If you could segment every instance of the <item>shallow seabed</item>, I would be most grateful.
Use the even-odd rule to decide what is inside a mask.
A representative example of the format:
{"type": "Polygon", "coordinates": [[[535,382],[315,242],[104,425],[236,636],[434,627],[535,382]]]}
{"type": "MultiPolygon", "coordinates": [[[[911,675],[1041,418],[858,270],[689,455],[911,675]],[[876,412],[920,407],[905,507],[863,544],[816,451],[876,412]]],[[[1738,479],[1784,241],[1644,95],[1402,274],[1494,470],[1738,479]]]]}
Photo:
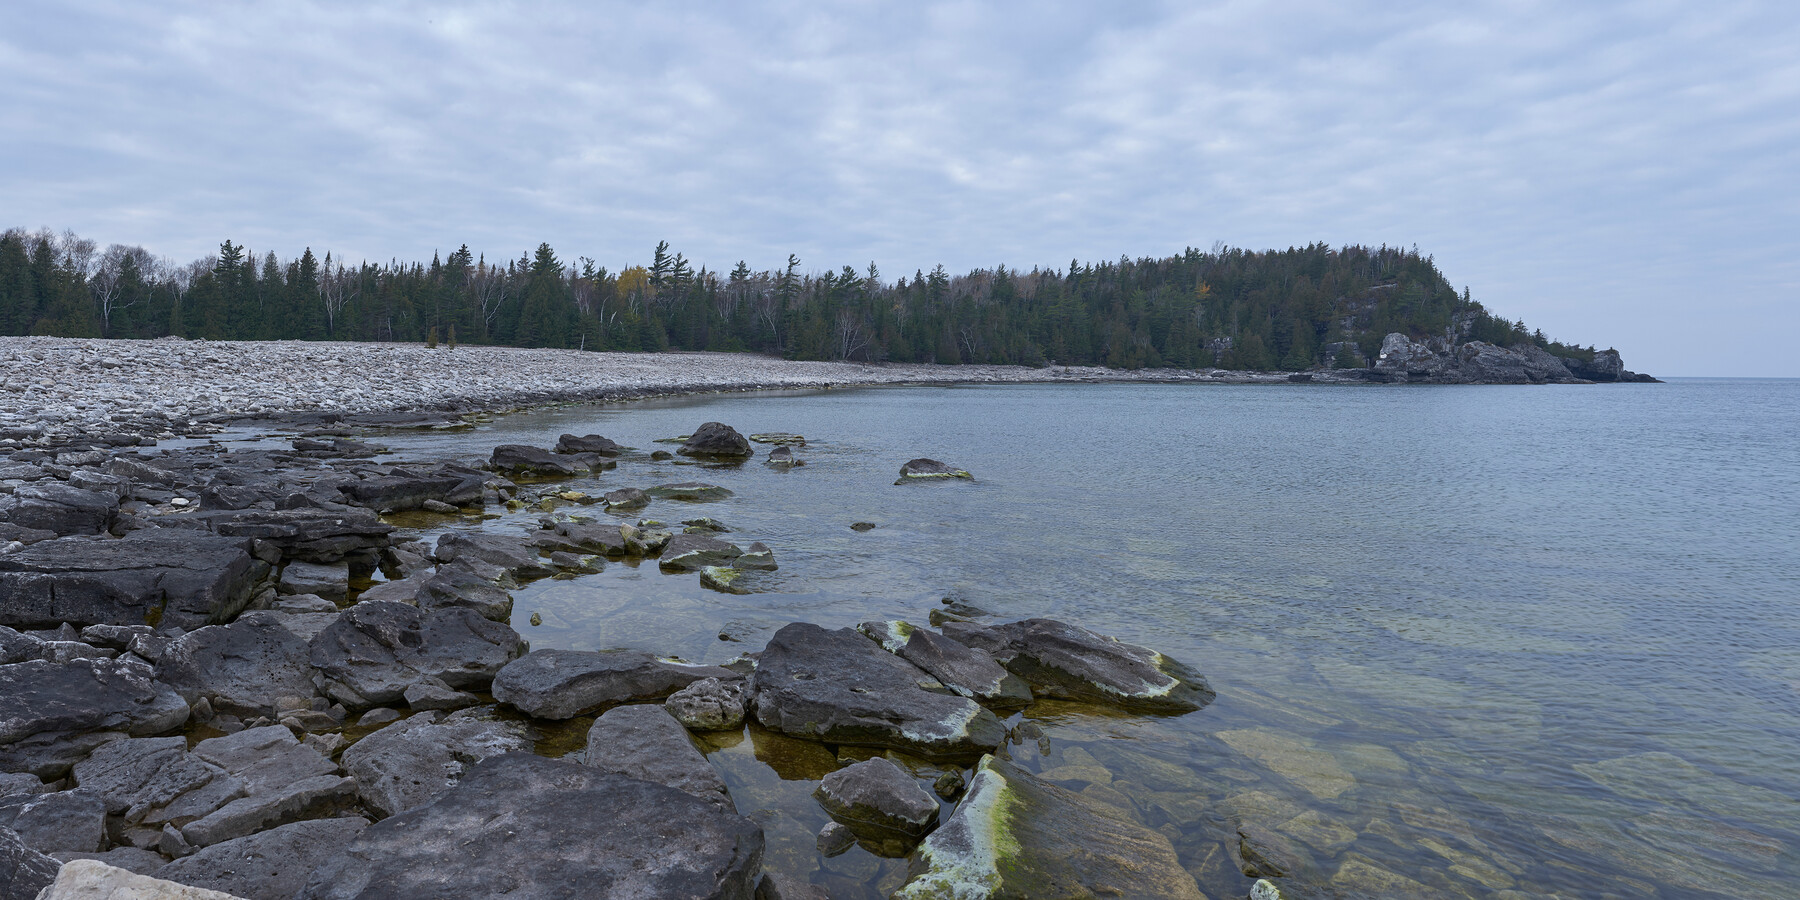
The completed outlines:
{"type": "MultiPolygon", "coordinates": [[[[636,648],[713,662],[755,649],[789,620],[840,626],[878,617],[917,620],[948,597],[1003,617],[1053,616],[1151,646],[1201,669],[1221,696],[1212,706],[1179,718],[1124,717],[1065,703],[1033,707],[1049,740],[1011,748],[1026,767],[1131,812],[1168,836],[1210,897],[1243,897],[1251,882],[1237,872],[1238,828],[1286,855],[1295,878],[1355,896],[1794,896],[1800,885],[1800,381],[1699,381],[1582,387],[1267,387],[1092,385],[895,388],[699,398],[521,412],[454,434],[397,432],[373,438],[406,455],[483,457],[495,443],[552,444],[561,432],[600,433],[647,453],[705,421],[806,435],[803,468],[706,468],[639,457],[567,487],[592,492],[694,478],[730,487],[735,497],[705,505],[657,501],[642,515],[671,522],[706,514],[773,548],[782,567],[744,597],[706,591],[695,577],[613,562],[598,576],[535,583],[516,593],[515,627],[537,647],[636,648]],[[892,485],[900,463],[931,455],[973,471],[975,482],[892,485]]],[[[713,754],[742,810],[766,827],[770,864],[847,896],[883,896],[903,880],[905,865],[860,851],[822,860],[812,839],[826,819],[809,792],[839,760],[834,750],[753,730],[716,739],[713,754]]],[[[521,531],[544,513],[531,511],[432,526],[521,531]]]]}

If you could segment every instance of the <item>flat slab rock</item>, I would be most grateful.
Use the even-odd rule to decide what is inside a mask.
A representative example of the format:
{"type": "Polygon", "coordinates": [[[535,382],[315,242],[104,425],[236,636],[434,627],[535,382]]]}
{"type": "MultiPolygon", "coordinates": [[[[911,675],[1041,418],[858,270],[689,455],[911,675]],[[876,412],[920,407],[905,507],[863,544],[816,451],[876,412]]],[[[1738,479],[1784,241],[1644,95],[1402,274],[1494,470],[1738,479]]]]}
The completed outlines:
{"type": "Polygon", "coordinates": [[[539,719],[563,720],[595,712],[606,707],[625,703],[660,700],[702,678],[734,679],[740,677],[727,669],[667,661],[641,651],[536,650],[506,665],[492,681],[493,698],[539,719]]]}
{"type": "Polygon", "coordinates": [[[991,654],[1010,671],[1027,681],[1039,696],[1117,705],[1134,711],[1177,714],[1194,711],[1211,702],[1216,696],[1198,672],[1153,650],[1055,620],[1036,618],[989,627],[950,622],[942,626],[946,637],[991,654]]]}
{"type": "Polygon", "coordinates": [[[195,627],[228,620],[245,607],[264,567],[252,558],[243,539],[220,537],[189,529],[145,528],[118,538],[71,538],[40,542],[0,557],[0,624],[23,628],[53,627],[62,623],[195,627]]]}
{"type": "Polygon", "coordinates": [[[996,716],[970,699],[926,689],[939,683],[918,667],[889,653],[852,628],[830,631],[808,623],[792,623],[773,635],[750,682],[757,721],[767,728],[825,743],[897,748],[933,758],[969,756],[992,750],[1004,740],[1005,730],[996,716]]]}
{"type": "Polygon", "coordinates": [[[310,698],[316,694],[309,658],[309,640],[289,627],[290,614],[261,611],[245,613],[231,624],[202,627],[178,637],[165,648],[156,665],[156,677],[176,690],[190,703],[206,697],[216,711],[237,715],[266,716],[275,714],[277,700],[287,697],[310,698]]]}
{"type": "Polygon", "coordinates": [[[80,859],[63,865],[53,884],[38,896],[38,900],[243,900],[233,895],[185,885],[135,873],[94,860],[80,859]]]}
{"type": "Polygon", "coordinates": [[[525,654],[527,643],[507,625],[488,620],[470,609],[452,608],[425,611],[395,601],[371,601],[354,605],[310,642],[309,662],[318,671],[323,692],[348,707],[359,708],[400,703],[408,686],[435,678],[456,689],[484,689],[504,666],[525,654]]]}
{"type": "Polygon", "coordinates": [[[729,811],[735,810],[722,777],[694,745],[686,728],[659,705],[619,706],[600,716],[589,729],[582,761],[591,767],[677,788],[729,811]]]}
{"type": "Polygon", "coordinates": [[[206,847],[192,855],[162,866],[152,873],[158,879],[257,900],[297,896],[315,869],[336,856],[369,825],[368,821],[354,816],[298,822],[206,847]]]}
{"type": "Polygon", "coordinates": [[[858,630],[888,650],[922,669],[959,695],[997,706],[1018,706],[1030,703],[1034,696],[1024,680],[1009,672],[987,653],[903,621],[890,620],[860,623],[858,630]]]}
{"type": "Polygon", "coordinates": [[[154,680],[151,667],[129,658],[112,659],[77,659],[62,664],[39,660],[0,666],[0,748],[41,733],[118,731],[136,735],[159,734],[179,727],[188,719],[189,704],[171,688],[154,680]]]}
{"type": "Polygon", "coordinates": [[[1046,897],[1152,897],[1173,900],[1205,900],[1194,879],[1181,866],[1166,836],[1130,821],[1123,812],[1038,779],[1013,764],[990,756],[980,762],[968,792],[951,815],[920,847],[913,878],[894,896],[897,900],[982,900],[1029,900],[1046,897]]]}
{"type": "Polygon", "coordinates": [[[373,825],[315,873],[299,896],[305,900],[374,900],[399,897],[422,900],[501,896],[523,900],[578,897],[647,900],[685,898],[751,899],[761,866],[764,838],[756,824],[680,790],[564,761],[517,753],[485,760],[431,803],[373,825]]]}
{"type": "Polygon", "coordinates": [[[367,807],[380,816],[390,816],[421,806],[459,781],[469,767],[485,759],[511,752],[530,752],[535,742],[518,724],[476,720],[441,721],[438,714],[420,714],[376,731],[343,752],[341,764],[357,780],[357,791],[367,807]]]}

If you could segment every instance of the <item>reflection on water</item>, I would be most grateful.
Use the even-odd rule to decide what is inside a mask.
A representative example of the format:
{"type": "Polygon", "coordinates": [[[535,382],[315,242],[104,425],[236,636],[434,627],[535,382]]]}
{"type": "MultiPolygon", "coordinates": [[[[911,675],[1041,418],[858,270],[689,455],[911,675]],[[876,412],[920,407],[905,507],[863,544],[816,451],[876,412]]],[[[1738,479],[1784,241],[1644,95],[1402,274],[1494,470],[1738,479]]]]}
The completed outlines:
{"type": "MultiPolygon", "coordinates": [[[[735,529],[726,539],[769,543],[781,567],[749,595],[706,591],[695,576],[613,561],[595,576],[538,582],[516,592],[515,626],[538,647],[637,648],[713,663],[755,649],[790,620],[845,627],[874,617],[918,620],[946,597],[1007,617],[1056,616],[1164,650],[1206,672],[1220,700],[1180,718],[1119,717],[1076,705],[1041,703],[1026,711],[1048,738],[1008,747],[1020,764],[1163,831],[1211,897],[1243,896],[1257,867],[1357,896],[1792,896],[1800,875],[1800,573],[1793,548],[1800,545],[1800,382],[1686,382],[1662,386],[1369,388],[1118,385],[912,388],[710,398],[524,412],[454,434],[398,432],[376,438],[405,454],[483,456],[495,443],[553,444],[561,432],[600,433],[645,452],[571,488],[590,492],[697,479],[730,487],[733,498],[703,505],[656,501],[642,515],[672,522],[707,514],[735,529]],[[656,443],[714,419],[750,432],[804,433],[803,468],[708,468],[647,458],[656,443]],[[900,463],[923,454],[972,470],[976,482],[893,486],[900,463]]],[[[817,778],[853,753],[751,730],[714,740],[711,753],[742,808],[768,831],[770,864],[851,897],[883,896],[904,878],[904,864],[857,850],[823,859],[812,841],[826,819],[810,795],[817,778]]],[[[411,525],[519,531],[554,513],[606,517],[597,505],[411,525]]]]}

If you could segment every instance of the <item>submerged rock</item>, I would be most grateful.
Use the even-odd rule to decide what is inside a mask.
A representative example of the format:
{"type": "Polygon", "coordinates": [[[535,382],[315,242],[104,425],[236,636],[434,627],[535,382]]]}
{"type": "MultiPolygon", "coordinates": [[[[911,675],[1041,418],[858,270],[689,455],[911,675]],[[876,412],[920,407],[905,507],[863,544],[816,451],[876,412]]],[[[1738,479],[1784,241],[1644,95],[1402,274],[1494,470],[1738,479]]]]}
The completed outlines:
{"type": "Polygon", "coordinates": [[[764,726],[784,733],[830,743],[903,749],[931,758],[969,756],[998,747],[1006,732],[995,715],[969,699],[926,689],[923,685],[938,683],[920,668],[886,652],[853,629],[829,631],[808,623],[792,623],[773,635],[750,682],[757,719],[764,726]]]}
{"type": "Polygon", "coordinates": [[[700,571],[700,582],[702,586],[719,592],[731,594],[747,594],[751,592],[743,582],[745,571],[737,567],[715,566],[705,566],[700,571]]]}
{"type": "Polygon", "coordinates": [[[952,467],[940,461],[927,458],[916,458],[905,463],[900,470],[900,477],[894,484],[903,484],[911,481],[949,479],[973,479],[968,471],[952,467]]]}
{"type": "Polygon", "coordinates": [[[516,753],[482,761],[433,802],[371,826],[314,874],[300,896],[306,900],[375,900],[400,896],[416,900],[458,900],[469,897],[711,898],[750,900],[763,859],[763,833],[754,823],[680,790],[563,761],[516,753]]]}
{"type": "Polygon", "coordinates": [[[611,651],[538,650],[506,665],[493,680],[492,693],[495,699],[537,718],[561,720],[592,713],[617,704],[661,699],[703,678],[733,679],[737,676],[726,669],[661,660],[646,652],[625,650],[611,651]]]}
{"type": "Polygon", "coordinates": [[[651,487],[647,492],[651,497],[691,502],[703,502],[723,500],[733,496],[733,492],[720,486],[701,482],[690,482],[667,483],[651,487]]]}
{"type": "Polygon", "coordinates": [[[676,452],[682,455],[706,458],[742,459],[752,456],[754,452],[749,441],[731,427],[717,422],[708,422],[701,425],[676,452]]]}
{"type": "Polygon", "coordinates": [[[1039,696],[1111,704],[1143,712],[1182,713],[1198,710],[1216,696],[1199,673],[1153,650],[1058,621],[1046,619],[1029,619],[990,627],[946,624],[944,634],[961,643],[992,654],[1003,666],[1029,683],[1039,696]]]}
{"type": "Polygon", "coordinates": [[[1205,900],[1193,877],[1182,868],[1167,837],[1129,821],[1124,813],[1038,779],[1016,765],[990,756],[982,759],[967,793],[948,819],[921,845],[915,876],[894,896],[899,900],[1071,897],[1153,897],[1174,900],[1205,900]]]}
{"type": "Polygon", "coordinates": [[[768,465],[779,467],[792,467],[805,465],[805,461],[795,456],[791,448],[787,446],[779,446],[772,449],[765,460],[768,465]]]}

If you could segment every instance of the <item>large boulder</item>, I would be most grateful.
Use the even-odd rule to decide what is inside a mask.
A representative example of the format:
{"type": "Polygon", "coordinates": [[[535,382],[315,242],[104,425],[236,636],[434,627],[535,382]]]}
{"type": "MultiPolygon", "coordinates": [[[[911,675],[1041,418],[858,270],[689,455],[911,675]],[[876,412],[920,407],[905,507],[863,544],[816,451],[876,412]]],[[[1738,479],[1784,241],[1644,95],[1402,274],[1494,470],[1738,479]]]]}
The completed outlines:
{"type": "Polygon", "coordinates": [[[1037,695],[1121,706],[1134,711],[1177,714],[1194,711],[1211,702],[1215,695],[1199,673],[1153,650],[1055,620],[1036,618],[986,628],[960,623],[946,623],[945,635],[974,648],[989,653],[1010,671],[1027,681],[1037,695]]]}
{"type": "Polygon", "coordinates": [[[195,627],[229,620],[245,607],[268,571],[268,566],[250,555],[244,540],[213,536],[187,529],[145,528],[120,538],[73,538],[41,542],[0,557],[0,624],[26,628],[48,628],[64,623],[195,627]]]}
{"type": "Polygon", "coordinates": [[[1183,869],[1167,837],[1128,820],[1125,813],[1039,779],[1011,763],[988,756],[981,761],[968,791],[950,817],[921,846],[912,878],[894,897],[898,900],[931,900],[953,897],[963,900],[1029,900],[1046,897],[1152,897],[1170,900],[1205,900],[1193,877],[1183,869]]]}
{"type": "Polygon", "coordinates": [[[56,879],[61,863],[51,857],[24,844],[17,833],[7,828],[0,828],[0,900],[33,900],[56,879]]]}
{"type": "Polygon", "coordinates": [[[634,705],[616,707],[597,718],[589,730],[582,760],[587,766],[677,788],[728,810],[735,810],[722,777],[695,746],[686,728],[659,705],[634,705]]]}
{"type": "Polygon", "coordinates": [[[708,422],[701,425],[676,452],[690,457],[743,460],[751,457],[754,452],[748,439],[729,426],[716,422],[708,422]]]}
{"type": "Polygon", "coordinates": [[[60,664],[42,660],[0,666],[0,748],[44,733],[93,732],[124,732],[136,735],[149,735],[171,731],[186,722],[190,705],[170,687],[154,680],[152,667],[128,657],[115,659],[79,659],[60,664]]]}
{"type": "Polygon", "coordinates": [[[554,450],[559,454],[568,454],[592,453],[607,457],[616,457],[625,449],[613,441],[601,435],[593,434],[578,436],[571,434],[562,434],[554,450]]]}
{"type": "Polygon", "coordinates": [[[487,758],[511,752],[531,752],[534,743],[527,729],[518,724],[472,718],[440,722],[435,714],[417,715],[374,732],[343,752],[341,764],[357,781],[357,789],[366,806],[381,817],[391,816],[422,805],[458,782],[468,768],[487,758]]]}
{"type": "Polygon", "coordinates": [[[1446,354],[1440,353],[1428,343],[1412,341],[1406,334],[1390,333],[1385,336],[1372,370],[1381,380],[1396,381],[1439,379],[1454,370],[1454,361],[1446,354]]]}
{"type": "Polygon", "coordinates": [[[495,471],[514,476],[565,477],[589,473],[606,465],[605,459],[597,454],[589,453],[562,454],[526,445],[501,445],[494,448],[489,465],[495,471]]]}
{"type": "Polygon", "coordinates": [[[159,879],[255,900],[286,900],[298,895],[315,869],[341,852],[370,824],[361,817],[338,817],[290,823],[271,830],[215,844],[192,855],[161,866],[152,874],[159,879]]]}
{"type": "MultiPolygon", "coordinates": [[[[477,561],[472,560],[440,565],[433,573],[414,582],[411,597],[415,604],[425,610],[452,608],[470,609],[490,621],[509,623],[514,601],[511,594],[495,580],[476,570],[477,561]]],[[[405,588],[397,586],[386,590],[387,597],[378,596],[370,599],[400,599],[405,588]]]]}
{"type": "Polygon", "coordinates": [[[408,687],[434,677],[455,688],[484,689],[504,666],[526,653],[527,643],[507,625],[488,620],[471,610],[459,608],[424,610],[394,601],[373,601],[354,605],[310,642],[309,661],[318,672],[321,691],[351,708],[401,703],[408,687]]]}
{"type": "Polygon", "coordinates": [[[47,531],[60,535],[93,535],[102,533],[111,528],[119,509],[119,496],[109,492],[84,490],[58,482],[46,481],[20,486],[10,495],[0,496],[0,520],[25,528],[47,531]]]}
{"type": "Polygon", "coordinates": [[[887,652],[851,628],[830,631],[808,623],[792,623],[773,635],[752,677],[751,689],[757,720],[766,728],[826,743],[898,748],[931,758],[965,757],[994,749],[1004,740],[1005,730],[994,714],[969,699],[927,689],[938,682],[920,668],[887,652]]]}
{"type": "Polygon", "coordinates": [[[274,716],[279,699],[291,697],[310,698],[316,694],[309,658],[309,641],[289,628],[287,622],[295,616],[267,611],[246,613],[229,625],[206,626],[182,635],[167,646],[156,664],[157,678],[179,691],[190,704],[205,697],[220,712],[243,716],[274,716]]]}
{"type": "Polygon", "coordinates": [[[937,797],[893,762],[883,757],[876,757],[838,770],[826,776],[813,795],[832,818],[847,825],[861,836],[866,834],[879,838],[917,839],[926,835],[937,822],[941,810],[937,797]]]}
{"type": "Polygon", "coordinates": [[[904,621],[863,622],[857,630],[881,644],[884,648],[919,667],[957,694],[987,704],[1005,707],[1029,704],[1033,698],[1030,688],[1023,679],[1009,672],[990,655],[926,629],[918,628],[904,621]]]}
{"type": "Polygon", "coordinates": [[[579,897],[598,900],[700,898],[751,900],[761,865],[763,834],[754,823],[680,790],[563,761],[522,754],[509,754],[481,762],[433,802],[371,826],[314,874],[300,896],[306,900],[374,900],[393,897],[432,900],[503,896],[520,900],[579,897]]]}
{"type": "Polygon", "coordinates": [[[493,698],[539,719],[564,720],[620,704],[662,699],[702,678],[732,679],[739,677],[728,669],[663,660],[643,651],[623,650],[608,651],[536,650],[506,665],[492,681],[493,698]]]}

